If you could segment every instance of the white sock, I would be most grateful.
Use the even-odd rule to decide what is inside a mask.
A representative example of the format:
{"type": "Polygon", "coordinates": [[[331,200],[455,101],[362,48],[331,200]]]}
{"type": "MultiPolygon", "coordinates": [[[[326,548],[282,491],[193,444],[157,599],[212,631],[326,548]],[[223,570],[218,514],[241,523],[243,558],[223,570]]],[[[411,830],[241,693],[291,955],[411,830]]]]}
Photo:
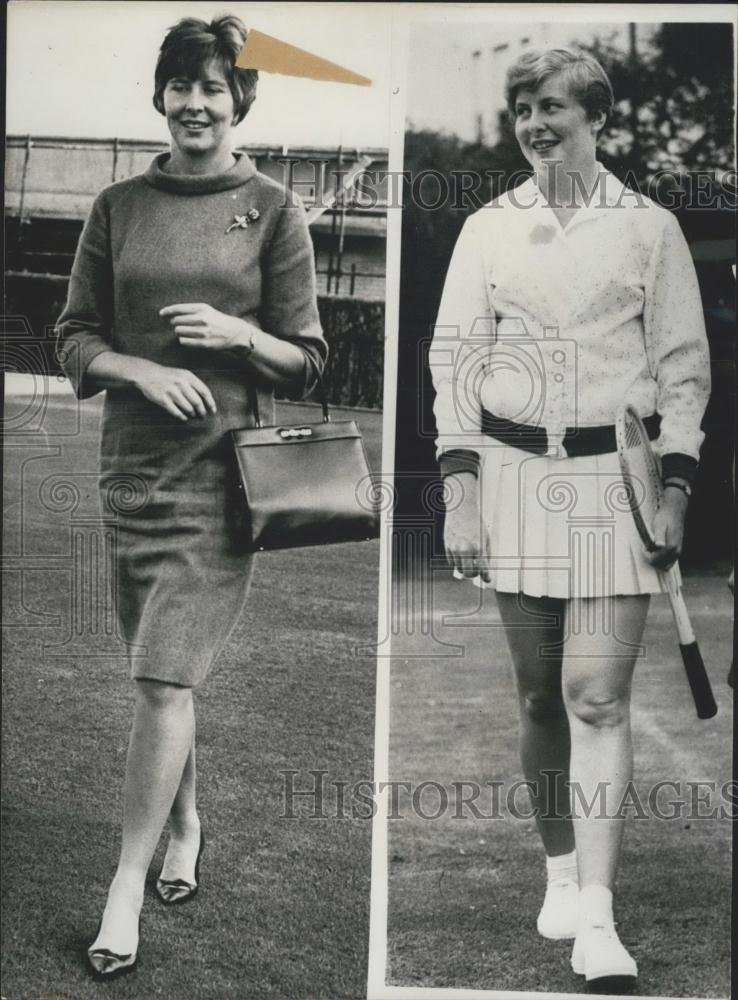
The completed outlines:
{"type": "Polygon", "coordinates": [[[611,889],[604,885],[595,884],[583,887],[580,891],[579,906],[580,920],[586,924],[610,924],[614,923],[613,910],[613,895],[611,889]]]}
{"type": "Polygon", "coordinates": [[[569,880],[578,883],[578,871],[576,850],[566,854],[553,857],[547,856],[546,860],[547,878],[548,884],[569,880]]]}

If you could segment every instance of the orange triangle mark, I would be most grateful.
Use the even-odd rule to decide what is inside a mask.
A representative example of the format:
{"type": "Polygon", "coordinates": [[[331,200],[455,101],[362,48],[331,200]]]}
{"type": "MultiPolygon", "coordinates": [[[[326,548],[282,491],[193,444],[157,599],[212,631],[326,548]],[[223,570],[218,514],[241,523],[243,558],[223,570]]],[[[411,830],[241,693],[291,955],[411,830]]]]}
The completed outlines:
{"type": "Polygon", "coordinates": [[[371,80],[336,64],[251,28],[236,61],[236,66],[243,69],[257,69],[265,72],[318,80],[366,86],[371,86],[371,80]]]}

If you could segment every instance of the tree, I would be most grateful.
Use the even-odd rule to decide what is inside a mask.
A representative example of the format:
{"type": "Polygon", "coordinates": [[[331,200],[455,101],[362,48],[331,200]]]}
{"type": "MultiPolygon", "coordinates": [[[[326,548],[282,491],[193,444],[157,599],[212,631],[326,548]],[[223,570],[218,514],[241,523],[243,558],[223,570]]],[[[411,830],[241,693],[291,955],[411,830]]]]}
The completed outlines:
{"type": "Polygon", "coordinates": [[[734,168],[733,117],[733,40],[731,24],[726,23],[672,23],[662,25],[649,40],[640,39],[637,25],[631,25],[631,50],[626,54],[609,39],[579,45],[600,61],[611,80],[616,97],[615,113],[601,137],[601,148],[619,175],[631,172],[644,191],[659,171],[713,171],[719,176],[734,168]]]}

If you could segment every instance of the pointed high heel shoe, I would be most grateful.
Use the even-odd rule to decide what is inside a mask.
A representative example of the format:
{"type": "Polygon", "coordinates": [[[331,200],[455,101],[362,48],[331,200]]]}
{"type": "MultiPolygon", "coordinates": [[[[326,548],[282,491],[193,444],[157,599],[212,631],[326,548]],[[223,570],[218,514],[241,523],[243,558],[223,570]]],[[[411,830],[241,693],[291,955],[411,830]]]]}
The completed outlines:
{"type": "Polygon", "coordinates": [[[167,906],[184,904],[192,900],[197,894],[199,886],[199,877],[200,863],[204,848],[205,842],[204,834],[201,829],[200,843],[195,866],[195,880],[194,884],[182,879],[171,880],[158,878],[156,884],[156,893],[161,902],[167,906]],[[162,893],[166,888],[182,894],[169,898],[162,893]]]}
{"type": "MultiPolygon", "coordinates": [[[[119,954],[105,948],[90,948],[86,951],[88,970],[93,979],[99,982],[108,981],[119,978],[134,971],[138,965],[138,947],[135,952],[126,954],[119,954]],[[93,956],[103,960],[103,967],[99,968],[92,962],[93,956]]],[[[102,919],[98,925],[94,940],[98,937],[102,924],[102,919]]],[[[140,916],[139,918],[139,938],[140,936],[140,916]]]]}

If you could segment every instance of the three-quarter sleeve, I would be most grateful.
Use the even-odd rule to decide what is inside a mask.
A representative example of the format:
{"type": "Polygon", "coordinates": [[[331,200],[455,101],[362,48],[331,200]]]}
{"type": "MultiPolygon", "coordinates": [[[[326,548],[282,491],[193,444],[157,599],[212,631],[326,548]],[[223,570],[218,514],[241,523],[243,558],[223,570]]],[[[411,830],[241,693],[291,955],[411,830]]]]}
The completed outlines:
{"type": "Polygon", "coordinates": [[[490,301],[490,286],[475,219],[473,215],[465,224],[455,246],[448,269],[429,353],[429,364],[435,392],[434,411],[437,429],[436,449],[442,473],[475,470],[483,444],[482,428],[482,410],[479,393],[495,331],[494,313],[490,301]]]}
{"type": "Polygon", "coordinates": [[[96,356],[111,349],[113,297],[113,281],[110,248],[108,210],[104,195],[99,195],[95,200],[80,237],[70,277],[66,305],[55,327],[57,357],[64,373],[69,379],[78,398],[87,398],[103,388],[87,375],[87,369],[96,356]]]}
{"type": "Polygon", "coordinates": [[[280,388],[290,398],[299,400],[309,393],[315,383],[316,373],[322,373],[328,354],[328,348],[322,330],[317,305],[316,279],[313,246],[303,204],[297,196],[288,192],[288,201],[281,209],[274,233],[266,249],[262,267],[262,305],[260,316],[262,328],[269,333],[300,346],[305,356],[305,366],[301,377],[280,388]]]}
{"type": "Polygon", "coordinates": [[[688,245],[674,215],[667,214],[651,255],[645,287],[644,326],[649,362],[658,386],[658,410],[662,419],[660,436],[656,446],[662,458],[662,468],[665,475],[681,475],[690,479],[695,471],[704,434],[700,427],[710,392],[710,358],[698,281],[688,245]]]}

